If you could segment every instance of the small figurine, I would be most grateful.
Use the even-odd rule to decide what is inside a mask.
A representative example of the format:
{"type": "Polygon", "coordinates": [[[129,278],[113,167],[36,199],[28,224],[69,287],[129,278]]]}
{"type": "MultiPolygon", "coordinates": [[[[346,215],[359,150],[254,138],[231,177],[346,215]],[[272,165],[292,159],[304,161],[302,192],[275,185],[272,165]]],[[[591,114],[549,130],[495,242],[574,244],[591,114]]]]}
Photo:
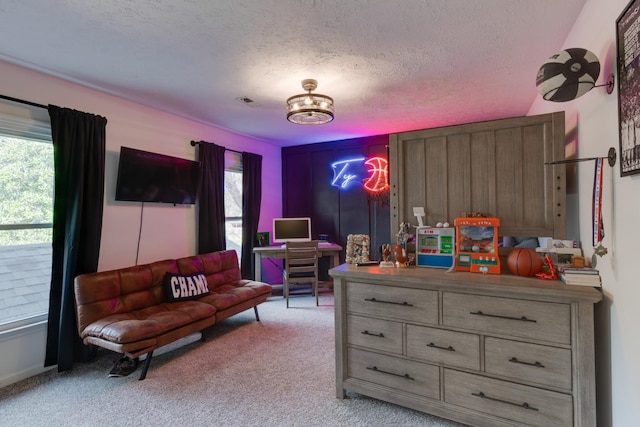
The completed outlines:
{"type": "Polygon", "coordinates": [[[394,267],[394,263],[390,261],[391,252],[390,245],[389,243],[381,245],[383,261],[380,263],[380,267],[394,267]]]}
{"type": "Polygon", "coordinates": [[[391,253],[390,248],[390,244],[386,243],[388,244],[383,244],[382,247],[383,261],[389,261],[390,255],[391,253]]]}
{"type": "Polygon", "coordinates": [[[408,260],[406,251],[404,247],[400,244],[396,244],[395,248],[394,249],[394,257],[396,261],[395,265],[399,268],[408,266],[408,260]]]}
{"type": "Polygon", "coordinates": [[[397,244],[400,244],[404,249],[406,246],[406,244],[409,238],[409,232],[411,225],[408,223],[403,222],[402,224],[401,222],[400,228],[396,236],[397,236],[397,244]]]}

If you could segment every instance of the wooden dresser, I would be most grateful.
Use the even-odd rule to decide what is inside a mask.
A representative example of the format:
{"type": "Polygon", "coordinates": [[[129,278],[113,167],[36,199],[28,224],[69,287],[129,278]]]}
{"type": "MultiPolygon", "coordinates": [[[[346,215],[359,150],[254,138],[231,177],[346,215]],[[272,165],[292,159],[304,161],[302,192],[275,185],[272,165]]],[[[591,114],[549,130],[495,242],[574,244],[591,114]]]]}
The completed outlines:
{"type": "Polygon", "coordinates": [[[553,282],[510,275],[484,275],[417,267],[401,268],[357,267],[345,264],[329,271],[334,280],[336,360],[336,392],[338,398],[345,398],[347,390],[470,425],[487,426],[533,425],[538,426],[596,426],[593,305],[602,299],[601,291],[590,287],[567,286],[558,281],[553,282]]]}

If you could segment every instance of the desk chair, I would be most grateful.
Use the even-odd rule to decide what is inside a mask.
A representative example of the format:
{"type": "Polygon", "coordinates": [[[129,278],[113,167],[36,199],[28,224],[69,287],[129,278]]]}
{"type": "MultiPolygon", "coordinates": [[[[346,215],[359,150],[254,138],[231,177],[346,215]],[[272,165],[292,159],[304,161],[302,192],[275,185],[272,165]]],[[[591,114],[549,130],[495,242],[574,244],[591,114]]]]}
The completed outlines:
{"type": "Polygon", "coordinates": [[[316,306],[318,306],[318,240],[307,242],[285,242],[285,257],[283,275],[283,283],[286,302],[286,307],[289,308],[289,288],[291,284],[312,283],[312,288],[316,301],[316,306]]]}

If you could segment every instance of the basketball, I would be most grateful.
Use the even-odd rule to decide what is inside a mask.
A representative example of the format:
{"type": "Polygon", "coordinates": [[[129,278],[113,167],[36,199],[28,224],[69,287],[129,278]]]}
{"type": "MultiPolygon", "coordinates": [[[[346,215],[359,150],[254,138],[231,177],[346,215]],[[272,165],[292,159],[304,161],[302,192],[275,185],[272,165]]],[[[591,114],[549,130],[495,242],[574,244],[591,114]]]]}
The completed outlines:
{"type": "Polygon", "coordinates": [[[542,270],[543,264],[542,258],[534,249],[528,248],[516,248],[509,253],[507,260],[507,266],[512,274],[521,276],[530,277],[534,276],[542,270]]]}
{"type": "Polygon", "coordinates": [[[536,82],[537,89],[546,101],[562,102],[570,101],[583,95],[593,88],[600,72],[600,65],[596,55],[586,49],[578,48],[571,48],[560,52],[547,60],[538,71],[536,82]]]}

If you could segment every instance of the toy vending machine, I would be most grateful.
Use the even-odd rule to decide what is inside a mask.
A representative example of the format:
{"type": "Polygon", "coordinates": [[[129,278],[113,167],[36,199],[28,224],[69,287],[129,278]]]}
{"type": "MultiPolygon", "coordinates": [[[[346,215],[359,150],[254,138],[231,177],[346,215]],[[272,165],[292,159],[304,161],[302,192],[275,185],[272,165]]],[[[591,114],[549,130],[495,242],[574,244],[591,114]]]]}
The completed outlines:
{"type": "Polygon", "coordinates": [[[432,227],[416,227],[416,265],[424,267],[449,268],[453,266],[455,247],[454,243],[455,237],[455,229],[451,227],[440,227],[436,228],[432,227]]]}
{"type": "Polygon", "coordinates": [[[498,253],[498,230],[500,223],[499,218],[474,218],[456,218],[454,221],[456,232],[456,243],[455,270],[475,272],[481,273],[500,274],[500,261],[498,253]]]}

